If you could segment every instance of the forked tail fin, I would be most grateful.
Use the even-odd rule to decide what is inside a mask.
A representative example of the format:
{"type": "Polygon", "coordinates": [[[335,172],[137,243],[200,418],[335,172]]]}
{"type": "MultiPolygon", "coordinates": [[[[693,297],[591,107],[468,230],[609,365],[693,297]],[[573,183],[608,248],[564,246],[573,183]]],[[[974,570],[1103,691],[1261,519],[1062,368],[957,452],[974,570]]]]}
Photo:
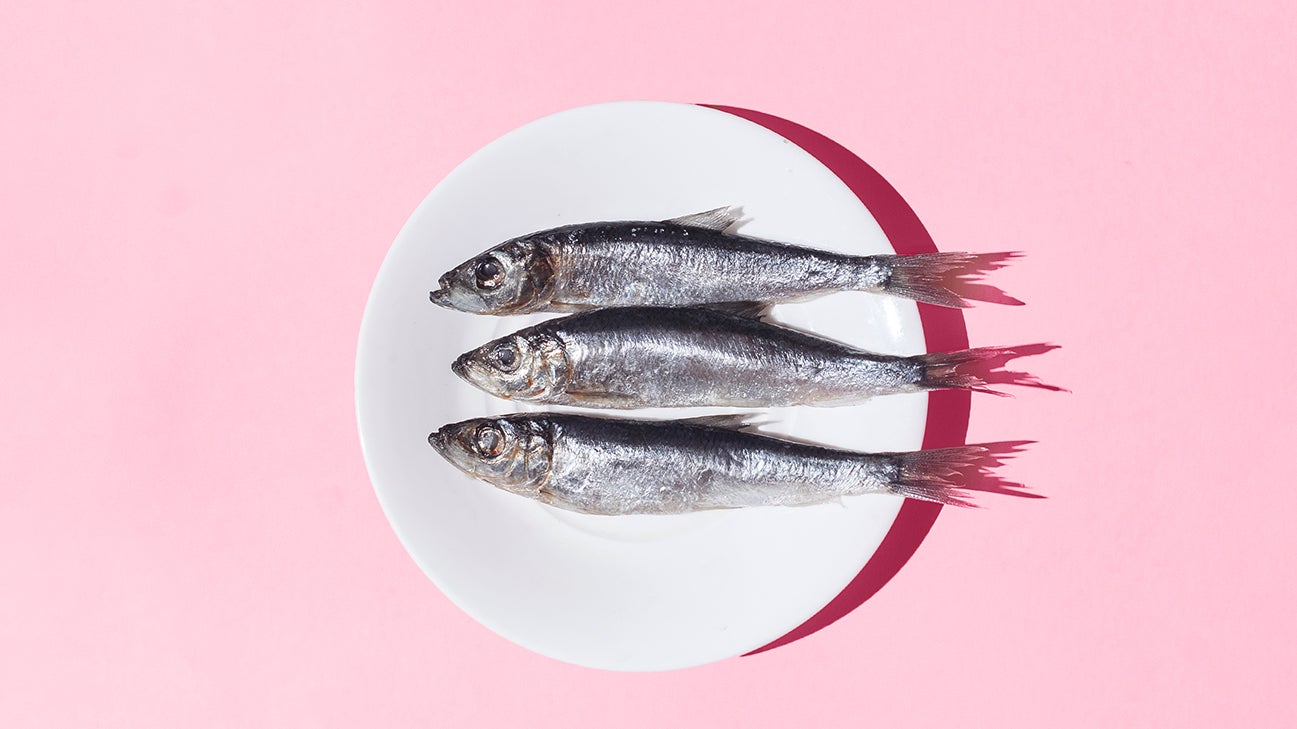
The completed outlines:
{"type": "Polygon", "coordinates": [[[969,492],[985,492],[1033,498],[1045,498],[1024,491],[1025,485],[1005,480],[992,470],[1023,449],[1031,441],[1007,441],[894,454],[899,461],[899,472],[888,486],[890,492],[910,498],[963,507],[975,507],[969,492]]]}
{"type": "Polygon", "coordinates": [[[1008,394],[992,389],[991,385],[1015,385],[1057,391],[1067,391],[1063,388],[1045,383],[1034,376],[1024,372],[1009,371],[1001,369],[1006,363],[1016,358],[1041,354],[1058,348],[1058,345],[1041,343],[1011,347],[983,347],[947,353],[935,353],[916,357],[924,363],[924,372],[919,386],[925,389],[964,389],[1004,396],[1008,394]]]}
{"type": "Polygon", "coordinates": [[[990,272],[1005,267],[1010,260],[1022,256],[1015,252],[980,254],[952,252],[942,252],[914,255],[889,255],[871,257],[886,271],[890,271],[881,287],[883,292],[921,302],[945,307],[964,308],[971,306],[971,300],[1012,305],[1023,305],[1022,301],[1008,295],[998,288],[980,282],[981,277],[990,272]]]}

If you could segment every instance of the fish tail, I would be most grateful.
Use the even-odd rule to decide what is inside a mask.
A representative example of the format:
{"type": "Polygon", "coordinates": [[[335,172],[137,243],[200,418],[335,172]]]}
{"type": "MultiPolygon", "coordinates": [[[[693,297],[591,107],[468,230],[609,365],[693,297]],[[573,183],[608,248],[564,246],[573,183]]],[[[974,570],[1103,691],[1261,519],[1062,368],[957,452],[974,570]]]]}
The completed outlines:
{"type": "Polygon", "coordinates": [[[1009,395],[992,388],[992,385],[1015,385],[1055,391],[1067,391],[1063,388],[1045,383],[1029,373],[1003,370],[1006,363],[1016,358],[1041,354],[1059,348],[1053,344],[1040,343],[1011,347],[982,347],[947,353],[932,353],[917,357],[923,364],[923,374],[919,385],[924,389],[963,389],[1003,396],[1009,395]]]}
{"type": "Polygon", "coordinates": [[[888,491],[905,497],[959,507],[976,507],[969,492],[996,493],[1031,498],[1044,498],[1038,495],[1024,492],[1024,484],[1007,481],[993,471],[1032,441],[1007,441],[894,454],[900,470],[888,485],[888,491]]]}
{"type": "Polygon", "coordinates": [[[1010,260],[1022,256],[1016,252],[980,254],[952,252],[926,254],[875,256],[873,260],[884,275],[880,287],[883,292],[921,302],[945,307],[960,308],[971,307],[971,300],[1021,306],[1024,302],[1010,296],[998,288],[980,282],[981,277],[990,272],[1005,267],[1010,260]]]}

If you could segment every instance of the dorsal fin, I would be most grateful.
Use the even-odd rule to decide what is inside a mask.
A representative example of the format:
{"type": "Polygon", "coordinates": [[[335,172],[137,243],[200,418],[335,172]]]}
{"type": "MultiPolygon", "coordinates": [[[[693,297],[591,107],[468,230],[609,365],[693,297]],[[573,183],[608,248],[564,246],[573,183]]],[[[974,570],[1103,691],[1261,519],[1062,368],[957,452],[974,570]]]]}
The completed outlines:
{"type": "Polygon", "coordinates": [[[742,216],[742,209],[738,206],[725,206],[703,212],[671,218],[663,222],[687,226],[703,228],[723,232],[738,223],[742,216]]]}
{"type": "Polygon", "coordinates": [[[755,301],[737,301],[735,302],[722,302],[706,304],[702,307],[741,317],[757,320],[763,320],[769,313],[772,306],[771,302],[755,301]]]}
{"type": "Polygon", "coordinates": [[[679,419],[674,422],[680,424],[729,429],[739,431],[756,430],[762,423],[756,420],[762,413],[728,413],[679,419]]]}

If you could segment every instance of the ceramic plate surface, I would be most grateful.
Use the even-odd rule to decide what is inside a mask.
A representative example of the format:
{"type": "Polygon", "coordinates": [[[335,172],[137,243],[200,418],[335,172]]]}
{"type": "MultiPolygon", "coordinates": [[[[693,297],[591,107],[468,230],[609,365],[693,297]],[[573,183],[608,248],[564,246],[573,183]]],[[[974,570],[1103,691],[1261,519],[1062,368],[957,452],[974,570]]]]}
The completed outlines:
{"type": "MultiPolygon", "coordinates": [[[[394,243],[376,279],[361,328],[355,381],[359,427],[365,460],[382,507],[405,547],[423,570],[455,604],[494,632],[533,651],[570,663],[615,670],[662,670],[692,666],[739,655],[778,638],[814,614],[845,587],[877,548],[898,513],[902,498],[867,494],[813,507],[770,507],[667,516],[599,517],[564,512],[475,482],[439,458],[426,437],[444,423],[526,408],[487,396],[455,377],[448,367],[457,354],[545,317],[482,317],[440,309],[427,299],[442,273],[509,237],[581,221],[664,219],[727,205],[742,205],[745,234],[858,254],[893,252],[872,215],[840,179],[801,148],[763,127],[719,110],[685,104],[626,102],[579,108],[530,123],[486,146],[447,176],[414,212],[394,243]]],[[[907,393],[844,408],[786,408],[766,410],[762,430],[867,451],[919,449],[923,440],[927,395],[907,393]]],[[[852,291],[775,308],[774,319],[881,353],[923,353],[924,337],[915,303],[852,291]]],[[[625,416],[688,417],[725,410],[637,410],[625,416]]]]}

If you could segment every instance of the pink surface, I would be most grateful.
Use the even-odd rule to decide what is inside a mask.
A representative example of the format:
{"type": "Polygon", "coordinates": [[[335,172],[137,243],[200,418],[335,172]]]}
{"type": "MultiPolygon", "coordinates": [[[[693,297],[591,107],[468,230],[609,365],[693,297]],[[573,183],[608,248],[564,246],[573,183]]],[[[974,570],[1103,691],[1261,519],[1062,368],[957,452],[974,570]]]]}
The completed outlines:
{"type": "Polygon", "coordinates": [[[0,211],[4,482],[0,494],[0,726],[512,726],[827,725],[1028,727],[1286,725],[1296,724],[1291,517],[1297,508],[1287,460],[1296,395],[1283,376],[1295,352],[1291,328],[1297,101],[1292,48],[1297,12],[1281,3],[998,5],[977,13],[951,8],[644,4],[613,13],[600,3],[458,5],[306,3],[270,5],[25,3],[0,9],[0,211]],[[548,112],[621,97],[726,103],[780,115],[823,133],[865,158],[900,191],[942,249],[1025,249],[1030,255],[996,279],[1028,307],[977,307],[965,319],[974,345],[1056,340],[1066,348],[1035,361],[1036,373],[1075,391],[974,399],[969,440],[1039,439],[1010,470],[1050,500],[997,499],[981,512],[945,511],[906,568],[858,610],[810,637],[758,655],[671,674],[623,675],[572,668],[526,652],[492,635],[450,605],[401,550],[370,489],[355,436],[351,381],[356,334],[371,279],[403,219],[452,166],[501,133],[548,112]]]}

